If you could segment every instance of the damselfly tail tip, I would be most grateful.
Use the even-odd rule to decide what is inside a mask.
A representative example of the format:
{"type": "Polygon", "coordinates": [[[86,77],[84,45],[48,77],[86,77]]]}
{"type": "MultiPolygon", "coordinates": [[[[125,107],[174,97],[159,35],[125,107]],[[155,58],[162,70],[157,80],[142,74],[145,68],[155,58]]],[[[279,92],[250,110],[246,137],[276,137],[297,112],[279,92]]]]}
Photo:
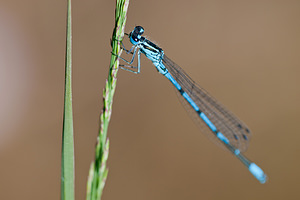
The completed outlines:
{"type": "Polygon", "coordinates": [[[268,178],[267,176],[260,167],[258,167],[255,163],[251,163],[249,166],[249,170],[259,182],[263,184],[267,182],[268,178]]]}

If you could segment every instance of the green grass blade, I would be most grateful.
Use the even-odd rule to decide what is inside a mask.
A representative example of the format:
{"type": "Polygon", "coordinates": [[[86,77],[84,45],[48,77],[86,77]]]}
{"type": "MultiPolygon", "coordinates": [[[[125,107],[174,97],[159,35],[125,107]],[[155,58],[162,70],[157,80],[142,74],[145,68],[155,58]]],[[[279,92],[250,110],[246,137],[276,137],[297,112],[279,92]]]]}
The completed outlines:
{"type": "Polygon", "coordinates": [[[103,93],[103,109],[100,118],[101,123],[95,152],[95,161],[91,164],[87,186],[87,193],[86,200],[100,200],[108,173],[108,170],[106,166],[107,158],[108,160],[109,141],[107,138],[107,133],[109,122],[111,117],[113,97],[116,87],[117,74],[119,62],[116,55],[120,55],[121,51],[120,42],[124,35],[124,31],[129,0],[116,0],[115,21],[115,27],[113,32],[112,41],[112,52],[108,77],[103,93]]]}
{"type": "Polygon", "coordinates": [[[74,149],[73,128],[73,124],[72,101],[72,84],[71,80],[72,72],[71,68],[72,66],[72,40],[71,17],[71,0],[68,0],[67,17],[67,23],[66,46],[65,71],[65,89],[64,110],[63,123],[62,146],[62,150],[61,173],[61,200],[74,200],[74,149]]]}

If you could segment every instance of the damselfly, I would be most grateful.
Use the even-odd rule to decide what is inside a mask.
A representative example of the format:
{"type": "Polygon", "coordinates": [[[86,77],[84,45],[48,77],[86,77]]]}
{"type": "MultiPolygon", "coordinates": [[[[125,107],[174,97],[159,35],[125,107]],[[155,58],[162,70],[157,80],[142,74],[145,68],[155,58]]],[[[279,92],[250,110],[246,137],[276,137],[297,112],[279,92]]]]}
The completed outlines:
{"type": "Polygon", "coordinates": [[[131,49],[127,50],[123,47],[127,52],[133,54],[131,62],[119,57],[130,65],[122,65],[121,68],[137,74],[140,73],[140,56],[142,52],[147,58],[151,60],[158,71],[160,73],[170,80],[177,90],[182,100],[186,102],[185,106],[190,114],[196,117],[197,122],[200,126],[201,130],[216,139],[220,143],[242,162],[260,183],[265,183],[267,179],[267,176],[262,169],[245,157],[242,153],[247,149],[251,135],[249,128],[240,120],[230,112],[189,77],[181,68],[165,55],[163,50],[151,41],[142,36],[144,29],[140,26],[136,26],[132,32],[128,34],[130,41],[133,45],[131,49]],[[131,66],[137,53],[138,66],[131,66]]]}

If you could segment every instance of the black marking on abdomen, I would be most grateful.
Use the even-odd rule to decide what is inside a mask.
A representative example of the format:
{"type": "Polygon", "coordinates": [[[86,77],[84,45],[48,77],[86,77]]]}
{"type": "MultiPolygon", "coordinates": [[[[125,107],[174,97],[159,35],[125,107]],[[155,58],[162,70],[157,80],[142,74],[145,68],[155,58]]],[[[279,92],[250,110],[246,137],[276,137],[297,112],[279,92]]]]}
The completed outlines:
{"type": "Polygon", "coordinates": [[[177,91],[179,91],[181,95],[184,95],[182,94],[186,92],[181,88],[181,89],[177,91]]]}

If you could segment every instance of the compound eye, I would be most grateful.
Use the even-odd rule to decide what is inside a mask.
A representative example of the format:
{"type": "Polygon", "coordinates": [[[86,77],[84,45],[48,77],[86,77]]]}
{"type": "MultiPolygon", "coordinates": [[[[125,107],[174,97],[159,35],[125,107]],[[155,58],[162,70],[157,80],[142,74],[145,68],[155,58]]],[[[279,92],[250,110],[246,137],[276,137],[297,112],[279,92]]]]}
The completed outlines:
{"type": "Polygon", "coordinates": [[[137,42],[140,40],[141,36],[136,34],[132,34],[131,36],[134,41],[137,42]]]}
{"type": "Polygon", "coordinates": [[[130,42],[134,45],[136,45],[140,42],[141,36],[133,32],[130,34],[130,42]]]}
{"type": "Polygon", "coordinates": [[[144,32],[144,28],[141,26],[136,26],[133,32],[138,35],[142,35],[144,32]]]}

